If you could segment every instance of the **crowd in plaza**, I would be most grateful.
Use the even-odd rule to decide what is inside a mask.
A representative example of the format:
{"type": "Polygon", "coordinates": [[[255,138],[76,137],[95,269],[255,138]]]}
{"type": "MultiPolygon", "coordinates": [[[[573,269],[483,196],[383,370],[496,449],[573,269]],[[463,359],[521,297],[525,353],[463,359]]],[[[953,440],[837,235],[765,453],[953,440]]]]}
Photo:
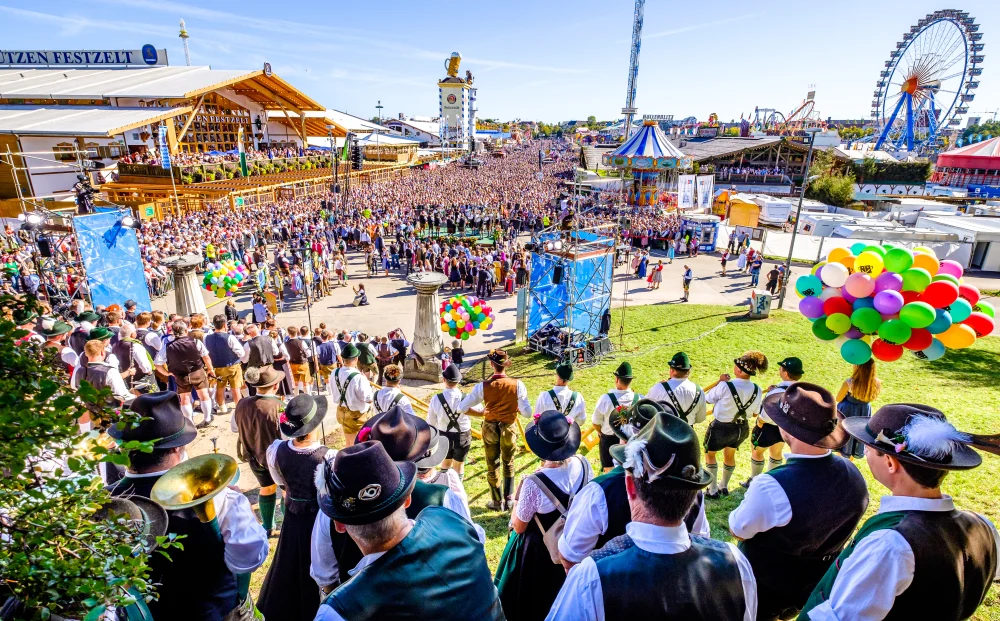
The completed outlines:
{"type": "Polygon", "coordinates": [[[776,166],[772,167],[762,166],[722,166],[716,169],[716,173],[727,175],[749,175],[753,176],[776,175],[784,175],[786,171],[782,168],[776,166]]]}

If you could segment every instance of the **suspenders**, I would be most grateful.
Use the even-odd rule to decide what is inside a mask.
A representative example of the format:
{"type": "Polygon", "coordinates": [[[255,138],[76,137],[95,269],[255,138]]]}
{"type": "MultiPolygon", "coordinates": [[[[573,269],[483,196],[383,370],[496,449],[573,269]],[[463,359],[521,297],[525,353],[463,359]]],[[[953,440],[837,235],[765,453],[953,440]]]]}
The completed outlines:
{"type": "Polygon", "coordinates": [[[696,385],[696,391],[695,398],[687,409],[682,408],[678,398],[666,380],[660,384],[664,389],[671,403],[682,419],[687,420],[688,415],[694,410],[702,396],[702,389],[696,385]]]}
{"type": "Polygon", "coordinates": [[[606,394],[609,398],[614,408],[616,408],[620,407],[619,402],[615,394],[610,392],[606,394]]]}
{"type": "Polygon", "coordinates": [[[446,399],[443,393],[439,393],[437,396],[440,403],[448,419],[448,424],[445,432],[453,432],[461,431],[458,422],[460,416],[455,414],[448,404],[446,399]]]}
{"type": "Polygon", "coordinates": [[[731,381],[727,381],[726,384],[731,394],[737,409],[737,414],[733,422],[740,424],[745,424],[747,420],[747,411],[757,397],[759,392],[759,387],[753,384],[753,392],[749,401],[745,403],[741,401],[736,389],[734,385],[731,381]]]}
{"type": "Polygon", "coordinates": [[[334,381],[340,393],[340,400],[338,407],[346,406],[346,390],[353,378],[359,374],[356,370],[349,373],[346,379],[346,384],[341,385],[339,371],[334,373],[334,381]]]}
{"type": "Polygon", "coordinates": [[[400,392],[395,395],[395,396],[387,408],[383,409],[380,404],[377,397],[373,399],[375,407],[378,413],[382,413],[386,410],[390,409],[397,404],[401,400],[404,395],[400,392]]]}
{"type": "MultiPolygon", "coordinates": [[[[563,415],[570,415],[575,405],[575,403],[578,397],[578,392],[572,391],[565,408],[562,407],[554,390],[549,389],[548,393],[556,410],[560,411],[563,415]]],[[[617,408],[617,403],[614,404],[617,408]]]]}

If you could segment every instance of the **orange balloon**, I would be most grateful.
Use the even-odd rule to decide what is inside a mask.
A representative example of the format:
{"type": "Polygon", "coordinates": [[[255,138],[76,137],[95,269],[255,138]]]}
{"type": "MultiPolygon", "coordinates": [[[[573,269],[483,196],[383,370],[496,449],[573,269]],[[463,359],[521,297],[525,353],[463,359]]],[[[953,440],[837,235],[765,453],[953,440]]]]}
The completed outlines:
{"type": "Polygon", "coordinates": [[[856,257],[849,254],[836,261],[848,268],[849,272],[852,273],[855,271],[855,263],[856,257]]]}
{"type": "Polygon", "coordinates": [[[917,267],[925,269],[933,276],[937,273],[940,267],[940,263],[934,255],[922,253],[915,253],[913,265],[910,267],[917,267]]]}
{"type": "Polygon", "coordinates": [[[838,247],[831,250],[828,255],[827,260],[829,262],[841,262],[841,259],[845,257],[852,257],[850,250],[848,248],[838,247]]]}
{"type": "Polygon", "coordinates": [[[961,349],[971,346],[976,340],[976,332],[970,327],[963,324],[954,324],[946,331],[935,336],[949,349],[961,349]]]}

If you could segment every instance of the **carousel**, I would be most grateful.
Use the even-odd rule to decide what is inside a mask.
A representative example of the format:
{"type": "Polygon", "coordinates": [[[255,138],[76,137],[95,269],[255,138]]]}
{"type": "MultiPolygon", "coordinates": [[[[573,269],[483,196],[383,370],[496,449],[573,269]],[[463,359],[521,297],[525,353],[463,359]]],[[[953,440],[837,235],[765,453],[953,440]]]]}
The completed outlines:
{"type": "Polygon", "coordinates": [[[672,173],[692,167],[692,161],[670,142],[654,120],[645,120],[643,127],[612,153],[603,156],[603,163],[608,166],[631,171],[633,179],[631,188],[626,188],[627,202],[632,205],[641,206],[657,205],[660,186],[660,181],[662,173],[672,173]]]}

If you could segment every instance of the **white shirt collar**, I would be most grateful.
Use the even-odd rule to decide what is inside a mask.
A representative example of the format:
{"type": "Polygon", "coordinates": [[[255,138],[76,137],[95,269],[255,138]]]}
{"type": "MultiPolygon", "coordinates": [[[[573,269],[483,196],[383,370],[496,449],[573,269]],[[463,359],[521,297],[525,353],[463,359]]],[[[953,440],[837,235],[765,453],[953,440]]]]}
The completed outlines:
{"type": "Polygon", "coordinates": [[[165,474],[168,470],[159,471],[148,473],[136,473],[129,471],[126,472],[126,477],[132,479],[144,478],[157,477],[165,474]]]}
{"type": "Polygon", "coordinates": [[[882,496],[880,506],[877,512],[879,514],[897,511],[930,511],[941,512],[954,510],[955,507],[951,496],[945,495],[938,499],[932,499],[902,496],[890,496],[882,496]]]}
{"type": "Polygon", "coordinates": [[[807,454],[800,454],[789,452],[784,453],[786,459],[815,459],[824,458],[830,455],[832,451],[828,450],[823,453],[817,455],[807,454]]]}
{"type": "Polygon", "coordinates": [[[626,533],[640,549],[657,554],[675,554],[687,550],[691,544],[690,538],[684,522],[675,527],[667,527],[632,521],[626,527],[626,533]]]}
{"type": "MultiPolygon", "coordinates": [[[[388,550],[365,555],[357,565],[352,569],[348,570],[348,574],[352,577],[362,570],[376,561],[388,551],[388,550]]],[[[408,520],[411,526],[415,523],[414,520],[408,520]]]]}

